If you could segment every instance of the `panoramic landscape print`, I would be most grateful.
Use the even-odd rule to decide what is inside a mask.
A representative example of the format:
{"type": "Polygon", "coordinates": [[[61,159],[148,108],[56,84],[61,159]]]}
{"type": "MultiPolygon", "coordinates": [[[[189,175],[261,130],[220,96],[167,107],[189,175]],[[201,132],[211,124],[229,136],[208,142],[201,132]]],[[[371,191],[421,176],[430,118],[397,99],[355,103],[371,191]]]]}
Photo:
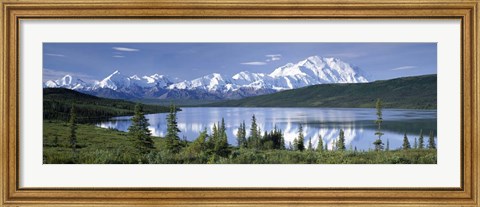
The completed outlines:
{"type": "Polygon", "coordinates": [[[43,164],[437,164],[437,43],[43,43],[43,164]]]}

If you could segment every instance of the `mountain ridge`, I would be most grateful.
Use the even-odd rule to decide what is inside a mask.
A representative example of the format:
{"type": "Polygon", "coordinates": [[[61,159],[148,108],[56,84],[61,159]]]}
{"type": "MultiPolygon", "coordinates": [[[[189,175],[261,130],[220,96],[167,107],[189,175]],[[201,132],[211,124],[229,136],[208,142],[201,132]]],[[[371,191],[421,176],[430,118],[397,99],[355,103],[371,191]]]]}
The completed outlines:
{"type": "Polygon", "coordinates": [[[49,80],[44,83],[44,88],[67,88],[98,96],[109,98],[156,98],[160,99],[179,98],[191,99],[200,98],[205,98],[215,100],[232,99],[236,99],[272,93],[284,90],[294,89],[318,84],[341,83],[357,83],[368,82],[368,80],[359,67],[345,62],[337,58],[312,56],[295,63],[290,63],[274,69],[271,73],[254,73],[247,71],[242,71],[230,77],[217,73],[211,73],[195,79],[179,81],[165,75],[154,74],[149,76],[143,76],[133,75],[129,77],[116,70],[111,74],[105,78],[90,85],[79,79],[74,79],[72,76],[68,75],[58,80],[49,80]]]}

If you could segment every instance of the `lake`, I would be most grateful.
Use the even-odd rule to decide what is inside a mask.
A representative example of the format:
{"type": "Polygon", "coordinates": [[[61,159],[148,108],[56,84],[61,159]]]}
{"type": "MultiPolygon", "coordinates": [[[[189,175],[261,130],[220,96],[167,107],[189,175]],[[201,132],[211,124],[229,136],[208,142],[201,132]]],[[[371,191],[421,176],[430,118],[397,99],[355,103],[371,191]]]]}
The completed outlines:
{"type": "MultiPolygon", "coordinates": [[[[305,137],[305,146],[307,146],[310,137],[314,147],[317,146],[319,134],[331,149],[333,140],[338,138],[340,129],[344,129],[347,149],[351,147],[360,150],[374,149],[372,142],[376,139],[375,132],[376,126],[374,122],[376,115],[375,109],[357,108],[257,108],[235,107],[184,107],[177,113],[178,125],[181,132],[179,137],[194,140],[205,127],[211,132],[214,123],[220,122],[223,116],[226,125],[228,140],[231,145],[236,145],[236,132],[241,122],[245,121],[248,135],[252,115],[256,115],[257,125],[263,130],[272,130],[275,126],[283,131],[287,147],[298,134],[298,128],[302,124],[305,137]]],[[[384,109],[382,130],[385,134],[381,137],[384,143],[389,139],[390,149],[401,148],[405,131],[413,147],[414,137],[419,137],[420,130],[423,130],[425,146],[428,142],[428,134],[432,129],[435,133],[437,129],[437,110],[384,109]]],[[[166,113],[146,115],[150,124],[149,128],[154,136],[164,136],[166,132],[166,113]]],[[[103,128],[113,128],[122,131],[126,131],[130,125],[130,116],[111,118],[113,119],[96,124],[103,128]]]]}

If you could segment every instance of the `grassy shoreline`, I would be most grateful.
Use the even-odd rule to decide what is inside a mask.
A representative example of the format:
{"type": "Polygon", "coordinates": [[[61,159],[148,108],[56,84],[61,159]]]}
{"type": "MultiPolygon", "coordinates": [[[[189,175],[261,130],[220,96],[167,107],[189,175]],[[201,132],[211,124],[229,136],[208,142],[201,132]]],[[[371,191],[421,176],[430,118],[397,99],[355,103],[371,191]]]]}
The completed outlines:
{"type": "MultiPolygon", "coordinates": [[[[324,152],[310,151],[266,150],[242,149],[230,146],[230,154],[225,157],[203,153],[198,153],[190,147],[191,142],[184,142],[185,148],[180,153],[172,154],[163,148],[164,139],[160,137],[152,137],[155,143],[155,149],[147,154],[140,154],[134,147],[134,140],[128,137],[127,133],[112,129],[104,129],[91,124],[78,124],[77,138],[78,142],[78,163],[85,164],[185,164],[193,163],[198,164],[208,163],[213,164],[437,164],[437,150],[425,149],[398,150],[384,151],[328,151],[324,152]]],[[[73,153],[69,145],[69,127],[65,121],[43,121],[43,164],[64,164],[73,163],[73,153]]]]}

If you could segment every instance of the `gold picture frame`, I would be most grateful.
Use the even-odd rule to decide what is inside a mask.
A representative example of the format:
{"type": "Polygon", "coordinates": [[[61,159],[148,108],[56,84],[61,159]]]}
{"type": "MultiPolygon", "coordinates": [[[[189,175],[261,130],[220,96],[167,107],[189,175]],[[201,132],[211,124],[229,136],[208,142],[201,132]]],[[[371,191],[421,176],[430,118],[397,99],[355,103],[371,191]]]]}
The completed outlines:
{"type": "Polygon", "coordinates": [[[480,73],[478,53],[479,45],[479,0],[377,0],[373,1],[353,0],[301,0],[297,1],[277,0],[260,2],[253,0],[189,0],[185,1],[163,0],[32,0],[1,0],[1,12],[2,36],[1,40],[0,101],[1,120],[0,125],[1,169],[0,205],[7,206],[40,205],[44,206],[55,205],[96,206],[118,205],[133,206],[137,205],[172,206],[218,206],[259,205],[284,206],[297,204],[327,206],[336,205],[371,206],[479,206],[479,147],[480,73]],[[462,75],[461,88],[462,92],[461,161],[461,188],[456,188],[317,188],[80,188],[57,189],[47,188],[19,188],[19,181],[19,75],[19,22],[23,19],[123,19],[222,19],[226,18],[245,19],[456,19],[461,21],[461,59],[462,75]]]}

